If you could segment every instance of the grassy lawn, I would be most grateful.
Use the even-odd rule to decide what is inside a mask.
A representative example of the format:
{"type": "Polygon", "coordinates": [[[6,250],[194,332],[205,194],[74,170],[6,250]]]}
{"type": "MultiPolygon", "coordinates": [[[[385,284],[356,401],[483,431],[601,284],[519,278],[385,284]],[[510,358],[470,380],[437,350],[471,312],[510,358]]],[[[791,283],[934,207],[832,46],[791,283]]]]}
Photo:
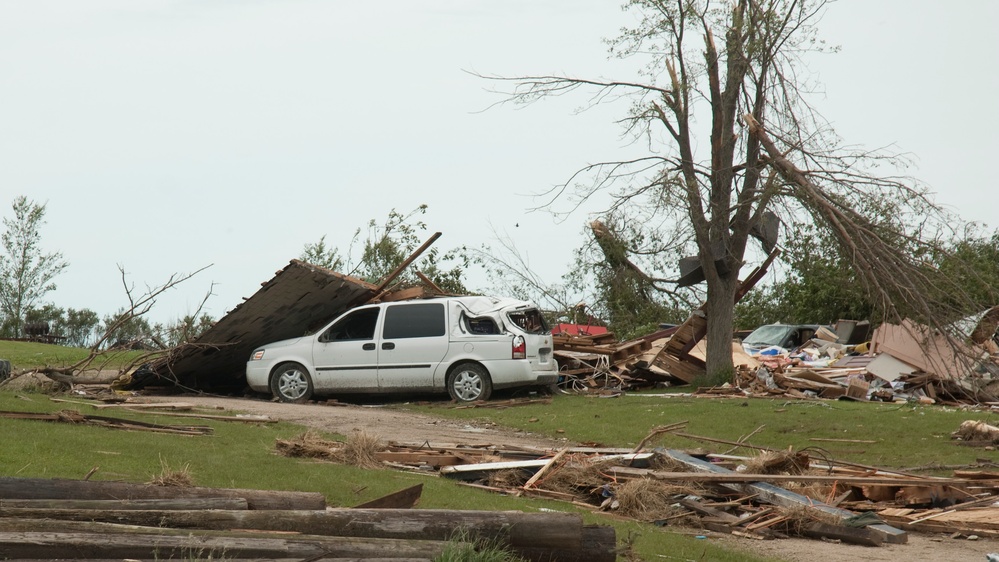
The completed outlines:
{"type": "MultiPolygon", "coordinates": [[[[11,362],[13,370],[18,371],[31,368],[48,367],[58,368],[70,366],[88,357],[91,350],[87,349],[32,342],[19,342],[0,340],[0,359],[5,359],[11,362]]],[[[129,364],[135,359],[141,356],[142,352],[136,351],[119,351],[100,354],[90,367],[96,369],[113,369],[129,364]]]]}
{"type": "MultiPolygon", "coordinates": [[[[508,497],[460,486],[450,480],[389,469],[370,470],[278,456],[275,452],[275,440],[295,437],[305,430],[292,424],[254,424],[173,418],[150,413],[98,410],[86,404],[56,403],[44,394],[16,394],[0,390],[0,411],[52,412],[71,408],[85,414],[139,419],[153,423],[210,425],[215,429],[213,435],[197,437],[127,431],[51,422],[0,419],[3,446],[0,450],[0,476],[81,478],[96,467],[93,479],[147,482],[167,469],[189,471],[198,486],[322,492],[331,506],[351,506],[418,483],[425,484],[420,507],[429,509],[542,510],[575,511],[567,504],[534,499],[508,497]]],[[[550,404],[535,404],[505,408],[458,408],[446,401],[416,404],[396,402],[390,406],[448,418],[492,423],[550,437],[611,447],[633,447],[656,427],[686,420],[685,433],[734,442],[750,434],[750,444],[777,449],[808,449],[812,455],[889,468],[905,468],[971,464],[984,455],[980,449],[960,446],[949,437],[965,419],[996,422],[993,412],[924,405],[770,399],[702,398],[675,394],[637,393],[614,398],[555,396],[550,404]]],[[[645,560],[668,559],[717,560],[762,560],[747,554],[723,549],[708,541],[695,539],[690,532],[674,533],[646,524],[583,513],[588,522],[615,525],[620,541],[632,540],[635,553],[645,560]]],[[[86,351],[41,344],[0,342],[0,357],[11,359],[16,370],[31,365],[66,365],[86,355],[86,351]]],[[[752,450],[670,434],[656,438],[650,445],[752,455],[752,450]]]]}
{"type": "MultiPolygon", "coordinates": [[[[0,419],[3,446],[0,455],[0,476],[80,479],[96,468],[91,480],[147,482],[167,470],[188,472],[197,486],[320,492],[331,506],[352,506],[422,482],[425,488],[418,507],[428,509],[505,510],[532,512],[542,510],[579,511],[566,503],[505,496],[465,487],[447,479],[389,469],[370,470],[281,456],[275,453],[275,440],[293,438],[305,431],[302,427],[286,423],[256,424],[175,418],[167,416],[95,408],[87,404],[56,403],[45,394],[0,392],[0,411],[49,412],[71,409],[83,414],[133,419],[169,425],[207,425],[215,428],[211,436],[187,436],[112,429],[54,422],[0,419]]],[[[610,518],[583,511],[587,523],[615,526],[620,544],[631,540],[634,553],[644,560],[661,559],[664,552],[670,555],[665,559],[733,561],[767,560],[715,545],[709,540],[697,540],[689,530],[675,533],[647,524],[610,518]]],[[[84,401],[68,395],[60,398],[84,401]]]]}

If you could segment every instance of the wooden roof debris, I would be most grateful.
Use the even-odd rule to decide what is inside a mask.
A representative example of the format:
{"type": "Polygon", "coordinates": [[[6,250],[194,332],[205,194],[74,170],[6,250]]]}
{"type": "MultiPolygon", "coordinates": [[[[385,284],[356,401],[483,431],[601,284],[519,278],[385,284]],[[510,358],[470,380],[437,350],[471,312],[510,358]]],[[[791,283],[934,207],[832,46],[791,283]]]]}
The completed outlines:
{"type": "Polygon", "coordinates": [[[193,341],[194,346],[184,348],[144,369],[137,370],[125,384],[124,388],[141,388],[146,385],[182,383],[186,387],[204,389],[244,387],[245,362],[256,346],[269,342],[298,337],[318,328],[353,307],[367,302],[411,299],[423,296],[428,292],[442,293],[426,276],[419,275],[425,285],[416,287],[399,287],[392,284],[402,272],[442,235],[438,231],[394,270],[376,284],[299,260],[293,259],[270,280],[262,283],[259,290],[229,311],[212,326],[193,341]]]}

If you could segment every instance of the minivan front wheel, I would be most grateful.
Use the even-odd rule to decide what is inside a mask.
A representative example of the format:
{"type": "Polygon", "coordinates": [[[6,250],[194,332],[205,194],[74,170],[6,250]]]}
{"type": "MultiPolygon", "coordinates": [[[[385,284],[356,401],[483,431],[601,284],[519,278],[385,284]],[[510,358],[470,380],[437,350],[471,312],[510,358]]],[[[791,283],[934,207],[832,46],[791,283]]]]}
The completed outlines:
{"type": "Polygon", "coordinates": [[[287,362],[279,365],[275,370],[272,376],[270,385],[272,394],[283,402],[298,403],[304,403],[310,399],[314,389],[312,380],[306,368],[297,363],[287,362]]]}
{"type": "Polygon", "coordinates": [[[456,366],[447,377],[447,386],[450,397],[455,401],[462,402],[469,402],[481,400],[488,400],[492,391],[492,384],[488,373],[485,368],[480,365],[472,363],[468,363],[456,366]]]}

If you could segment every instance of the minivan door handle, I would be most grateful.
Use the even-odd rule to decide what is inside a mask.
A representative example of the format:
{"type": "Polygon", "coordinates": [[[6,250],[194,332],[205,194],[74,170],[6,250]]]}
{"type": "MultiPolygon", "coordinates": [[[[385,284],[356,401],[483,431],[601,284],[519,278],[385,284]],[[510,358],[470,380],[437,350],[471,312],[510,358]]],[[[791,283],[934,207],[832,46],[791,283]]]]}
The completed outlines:
{"type": "Polygon", "coordinates": [[[377,346],[373,343],[366,343],[362,345],[362,349],[365,350],[375,350],[377,346]]]}
{"type": "Polygon", "coordinates": [[[395,344],[392,342],[386,342],[382,344],[382,349],[385,350],[391,350],[395,348],[395,344]]]}

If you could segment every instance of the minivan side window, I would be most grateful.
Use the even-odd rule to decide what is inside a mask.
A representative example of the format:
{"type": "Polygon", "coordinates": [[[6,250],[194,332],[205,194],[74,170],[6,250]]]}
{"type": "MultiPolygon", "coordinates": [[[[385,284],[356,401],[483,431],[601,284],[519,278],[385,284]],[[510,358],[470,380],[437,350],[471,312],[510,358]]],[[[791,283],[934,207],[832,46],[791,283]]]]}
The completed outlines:
{"type": "Polygon", "coordinates": [[[383,332],[383,339],[394,339],[428,337],[437,337],[445,335],[445,308],[443,303],[419,303],[417,304],[401,304],[387,307],[383,332]]]}
{"type": "Polygon", "coordinates": [[[468,333],[480,335],[493,335],[501,333],[496,323],[492,318],[486,317],[469,317],[465,316],[464,318],[468,333]]]}
{"type": "Polygon", "coordinates": [[[368,308],[352,312],[337,322],[326,331],[319,340],[323,341],[370,340],[374,338],[375,329],[379,313],[379,308],[368,308]]]}

